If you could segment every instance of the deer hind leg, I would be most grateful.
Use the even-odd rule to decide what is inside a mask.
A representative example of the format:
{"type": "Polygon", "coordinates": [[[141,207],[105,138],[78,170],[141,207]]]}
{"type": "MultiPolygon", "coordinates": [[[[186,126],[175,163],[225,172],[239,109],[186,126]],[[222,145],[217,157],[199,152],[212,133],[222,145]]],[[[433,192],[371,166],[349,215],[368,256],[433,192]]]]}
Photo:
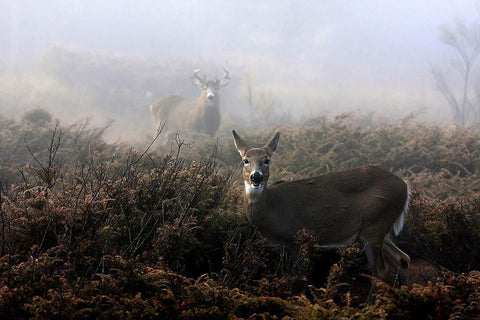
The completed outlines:
{"type": "Polygon", "coordinates": [[[382,241],[372,238],[365,237],[361,237],[361,238],[365,245],[365,249],[366,255],[372,269],[373,276],[383,279],[388,269],[388,266],[385,259],[383,248],[382,241]]]}
{"type": "Polygon", "coordinates": [[[410,257],[395,245],[391,239],[389,235],[388,234],[385,238],[384,242],[383,249],[388,258],[396,264],[396,265],[405,269],[408,268],[410,261],[410,257]]]}
{"type": "Polygon", "coordinates": [[[410,257],[395,245],[388,234],[385,239],[383,249],[388,260],[395,265],[396,269],[396,273],[395,280],[393,286],[397,284],[404,284],[409,282],[409,275],[408,268],[410,261],[410,257]]]}

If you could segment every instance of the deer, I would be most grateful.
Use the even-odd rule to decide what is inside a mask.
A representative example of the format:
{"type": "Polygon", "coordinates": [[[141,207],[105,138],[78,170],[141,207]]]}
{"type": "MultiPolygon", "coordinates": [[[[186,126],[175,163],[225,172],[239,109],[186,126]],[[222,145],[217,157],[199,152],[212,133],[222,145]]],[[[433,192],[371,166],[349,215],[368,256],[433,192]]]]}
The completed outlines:
{"type": "Polygon", "coordinates": [[[195,99],[190,99],[175,95],[170,95],[162,98],[149,106],[151,116],[154,128],[154,137],[158,134],[161,128],[163,135],[163,142],[160,147],[168,147],[168,144],[173,142],[179,133],[201,133],[213,137],[218,129],[221,121],[219,89],[226,86],[230,81],[228,69],[223,68],[225,74],[221,79],[207,80],[205,74],[202,79],[198,74],[200,72],[199,68],[194,70],[192,80],[193,84],[201,88],[201,95],[195,99]]]}
{"type": "Polygon", "coordinates": [[[321,250],[334,250],[342,246],[349,246],[359,239],[364,243],[365,252],[374,276],[383,280],[389,267],[386,258],[397,267],[407,269],[410,262],[410,257],[395,245],[389,235],[393,232],[397,236],[404,227],[405,216],[409,206],[410,196],[408,184],[397,176],[377,166],[370,165],[329,173],[319,176],[291,181],[280,181],[267,185],[272,156],[277,149],[280,133],[276,133],[271,140],[261,147],[252,147],[233,130],[234,144],[242,159],[242,175],[245,188],[244,205],[248,221],[267,239],[282,246],[290,253],[299,252],[295,239],[300,230],[313,235],[321,250]]]}

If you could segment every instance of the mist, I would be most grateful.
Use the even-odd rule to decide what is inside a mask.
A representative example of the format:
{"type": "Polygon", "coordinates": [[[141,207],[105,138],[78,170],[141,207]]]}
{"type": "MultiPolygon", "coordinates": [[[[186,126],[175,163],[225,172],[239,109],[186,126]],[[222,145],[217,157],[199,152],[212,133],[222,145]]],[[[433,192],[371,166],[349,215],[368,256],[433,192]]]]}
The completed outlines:
{"type": "Polygon", "coordinates": [[[95,125],[101,126],[113,121],[107,138],[116,141],[140,141],[152,134],[148,105],[156,99],[171,93],[193,98],[200,93],[190,80],[193,70],[198,68],[210,78],[222,77],[224,66],[230,71],[231,83],[221,91],[221,108],[225,126],[250,121],[257,123],[280,124],[320,115],[332,115],[349,112],[399,118],[420,110],[422,119],[446,124],[452,119],[447,104],[436,90],[429,65],[447,65],[453,53],[440,40],[439,27],[459,19],[468,23],[478,19],[479,8],[476,1],[400,1],[146,1],[125,2],[113,1],[23,1],[3,0],[0,16],[0,112],[3,116],[17,118],[25,111],[41,107],[66,124],[88,118],[95,125]],[[253,104],[259,108],[268,105],[275,107],[257,113],[248,102],[248,85],[252,90],[253,104]]]}

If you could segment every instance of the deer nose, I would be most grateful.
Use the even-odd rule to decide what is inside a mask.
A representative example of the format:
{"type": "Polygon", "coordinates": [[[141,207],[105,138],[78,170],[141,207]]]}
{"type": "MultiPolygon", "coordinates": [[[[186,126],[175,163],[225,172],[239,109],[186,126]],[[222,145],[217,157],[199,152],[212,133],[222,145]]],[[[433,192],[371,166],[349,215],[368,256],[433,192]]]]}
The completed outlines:
{"type": "Polygon", "coordinates": [[[254,172],[250,177],[251,182],[255,185],[259,185],[263,180],[263,174],[262,174],[258,172],[254,172]]]}
{"type": "Polygon", "coordinates": [[[208,93],[207,95],[207,99],[212,100],[216,99],[215,98],[215,95],[212,93],[208,93]]]}

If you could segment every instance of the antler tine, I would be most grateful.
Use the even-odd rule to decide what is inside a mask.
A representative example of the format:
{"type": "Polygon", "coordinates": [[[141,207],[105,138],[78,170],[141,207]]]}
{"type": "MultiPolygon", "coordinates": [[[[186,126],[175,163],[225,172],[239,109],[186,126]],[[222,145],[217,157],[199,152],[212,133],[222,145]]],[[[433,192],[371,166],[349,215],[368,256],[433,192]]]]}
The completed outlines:
{"type": "Polygon", "coordinates": [[[223,78],[228,79],[229,79],[229,72],[227,68],[223,67],[221,68],[224,70],[225,74],[223,78]]]}
{"type": "Polygon", "coordinates": [[[229,76],[229,72],[228,69],[227,69],[224,67],[221,68],[224,70],[225,74],[221,79],[216,78],[216,80],[217,84],[224,80],[230,80],[229,76]]]}
{"type": "Polygon", "coordinates": [[[194,69],[194,77],[203,83],[204,81],[205,83],[206,78],[205,80],[205,76],[204,75],[204,79],[201,79],[198,75],[198,74],[200,71],[200,69],[194,69]]]}

